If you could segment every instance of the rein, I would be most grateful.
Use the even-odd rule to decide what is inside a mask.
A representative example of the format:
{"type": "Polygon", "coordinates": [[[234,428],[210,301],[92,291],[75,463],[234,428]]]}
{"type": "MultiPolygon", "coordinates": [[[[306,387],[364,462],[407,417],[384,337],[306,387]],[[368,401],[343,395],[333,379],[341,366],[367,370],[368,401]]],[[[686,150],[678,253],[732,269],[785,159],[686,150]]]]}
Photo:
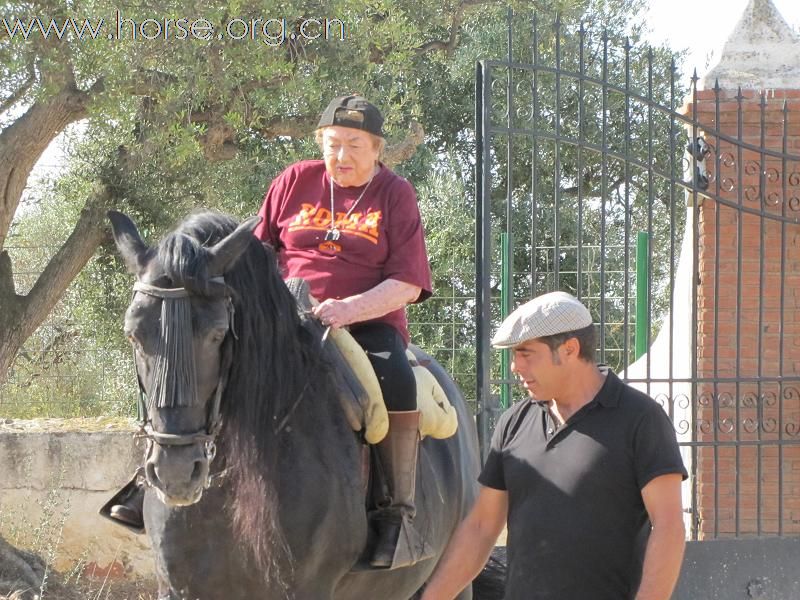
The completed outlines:
{"type": "MultiPolygon", "coordinates": [[[[304,397],[307,390],[311,382],[310,377],[305,383],[303,388],[292,405],[286,412],[276,428],[273,430],[275,434],[281,433],[287,426],[290,418],[304,397]]],[[[320,349],[321,351],[324,347],[330,334],[331,326],[327,326],[321,338],[320,349]]]]}

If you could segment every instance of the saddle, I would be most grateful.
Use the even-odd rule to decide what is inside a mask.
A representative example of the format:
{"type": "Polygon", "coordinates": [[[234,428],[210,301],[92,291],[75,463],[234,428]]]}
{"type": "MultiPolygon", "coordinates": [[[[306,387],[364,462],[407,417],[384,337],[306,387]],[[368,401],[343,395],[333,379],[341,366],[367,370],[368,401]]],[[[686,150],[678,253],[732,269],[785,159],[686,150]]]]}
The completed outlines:
{"type": "MultiPolygon", "coordinates": [[[[350,425],[357,432],[363,431],[364,439],[370,444],[377,444],[387,435],[389,423],[387,411],[378,379],[366,353],[345,328],[330,329],[328,335],[331,342],[328,349],[343,380],[345,393],[340,394],[340,402],[350,425]]],[[[457,431],[457,416],[442,387],[432,372],[418,361],[412,350],[408,349],[406,353],[416,379],[417,405],[421,413],[419,429],[421,438],[428,436],[437,439],[446,439],[457,431]]],[[[296,299],[301,313],[305,318],[317,302],[310,294],[307,282],[301,278],[286,279],[286,285],[296,299]]]]}

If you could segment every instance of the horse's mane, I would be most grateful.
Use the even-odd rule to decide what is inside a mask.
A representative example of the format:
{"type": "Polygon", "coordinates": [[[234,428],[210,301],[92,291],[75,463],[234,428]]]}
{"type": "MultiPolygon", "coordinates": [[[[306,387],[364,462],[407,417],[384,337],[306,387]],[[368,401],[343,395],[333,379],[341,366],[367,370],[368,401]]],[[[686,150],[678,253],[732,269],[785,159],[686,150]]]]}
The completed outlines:
{"type": "MultiPolygon", "coordinates": [[[[226,482],[230,487],[234,500],[231,504],[234,525],[240,539],[252,548],[255,565],[267,578],[286,584],[281,574],[290,563],[288,551],[277,517],[276,482],[280,437],[276,425],[300,397],[315,398],[333,388],[329,386],[330,371],[317,359],[319,341],[309,329],[302,326],[295,301],[281,278],[274,250],[253,237],[252,242],[224,276],[234,304],[233,329],[225,343],[233,343],[231,369],[222,400],[223,429],[219,441],[230,473],[226,482]],[[315,372],[312,378],[307,372],[309,365],[313,365],[315,372]]],[[[234,219],[220,213],[204,212],[190,215],[171,233],[164,238],[158,248],[158,259],[174,285],[182,285],[201,295],[214,296],[214,282],[209,282],[207,248],[213,246],[233,231],[238,224],[234,219]]]]}

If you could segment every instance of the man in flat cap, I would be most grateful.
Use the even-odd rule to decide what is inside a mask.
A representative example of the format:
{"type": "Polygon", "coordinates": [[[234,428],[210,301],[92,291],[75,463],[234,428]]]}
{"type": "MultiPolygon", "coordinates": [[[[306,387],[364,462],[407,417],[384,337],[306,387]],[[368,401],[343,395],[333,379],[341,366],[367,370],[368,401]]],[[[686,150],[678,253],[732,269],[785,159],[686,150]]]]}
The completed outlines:
{"type": "Polygon", "coordinates": [[[595,327],[589,310],[574,297],[564,292],[549,292],[522,305],[503,322],[492,341],[495,347],[512,349],[512,368],[530,397],[507,410],[497,422],[488,459],[479,478],[482,487],[476,504],[454,535],[423,596],[423,600],[453,599],[482,569],[504,525],[508,527],[508,566],[505,600],[669,600],[679,574],[685,539],[681,500],[681,481],[687,477],[670,419],[653,399],[622,382],[613,372],[595,362],[595,327]]]}

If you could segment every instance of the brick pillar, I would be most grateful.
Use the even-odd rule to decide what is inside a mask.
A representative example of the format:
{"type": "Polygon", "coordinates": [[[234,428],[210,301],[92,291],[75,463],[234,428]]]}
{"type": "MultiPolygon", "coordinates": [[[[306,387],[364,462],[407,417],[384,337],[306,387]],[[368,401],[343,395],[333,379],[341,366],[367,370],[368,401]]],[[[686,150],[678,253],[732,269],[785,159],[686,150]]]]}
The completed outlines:
{"type": "Polygon", "coordinates": [[[695,112],[701,133],[713,149],[707,160],[711,178],[707,196],[700,199],[698,209],[698,383],[696,423],[697,441],[715,444],[699,448],[696,461],[698,519],[701,538],[800,533],[800,385],[796,379],[800,370],[800,138],[800,90],[753,91],[698,90],[695,112]],[[788,217],[795,222],[783,222],[779,217],[788,217]]]}

